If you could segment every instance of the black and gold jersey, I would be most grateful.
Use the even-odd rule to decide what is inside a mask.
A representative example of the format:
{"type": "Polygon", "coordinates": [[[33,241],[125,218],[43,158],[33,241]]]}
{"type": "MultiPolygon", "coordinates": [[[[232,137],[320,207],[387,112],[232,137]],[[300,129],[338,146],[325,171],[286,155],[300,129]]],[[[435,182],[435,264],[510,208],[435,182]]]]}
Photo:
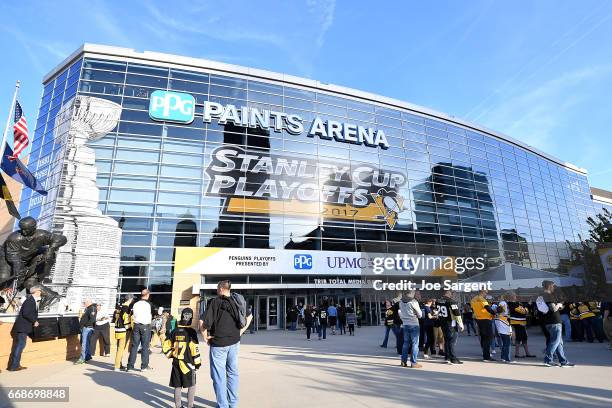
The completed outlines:
{"type": "Polygon", "coordinates": [[[519,325],[526,326],[527,322],[528,309],[522,305],[518,302],[507,302],[510,324],[515,325],[519,325]]]}
{"type": "Polygon", "coordinates": [[[196,331],[193,328],[179,325],[170,333],[170,337],[165,340],[162,349],[164,354],[169,358],[173,359],[172,371],[170,383],[170,386],[187,388],[195,384],[195,370],[201,366],[201,359],[197,335],[196,331]]]}

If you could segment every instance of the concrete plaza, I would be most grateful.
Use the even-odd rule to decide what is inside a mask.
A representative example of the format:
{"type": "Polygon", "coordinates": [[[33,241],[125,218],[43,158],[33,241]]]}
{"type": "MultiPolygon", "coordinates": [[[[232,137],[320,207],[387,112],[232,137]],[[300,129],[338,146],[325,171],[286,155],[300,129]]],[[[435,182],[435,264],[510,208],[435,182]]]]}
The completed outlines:
{"type": "MultiPolygon", "coordinates": [[[[304,332],[260,332],[243,336],[240,354],[240,406],[261,408],[312,407],[446,407],[608,407],[612,406],[612,353],[605,344],[571,343],[565,346],[569,359],[578,366],[571,368],[546,368],[541,365],[544,340],[536,328],[530,332],[531,351],[538,355],[538,359],[521,359],[514,365],[482,362],[479,357],[478,338],[461,335],[458,344],[458,354],[466,364],[458,366],[445,365],[440,359],[424,361],[422,370],[401,368],[394,349],[394,339],[390,339],[390,349],[380,349],[383,327],[365,327],[357,330],[356,337],[330,335],[326,341],[306,341],[304,332]]],[[[0,383],[4,389],[11,386],[70,386],[70,403],[22,403],[11,405],[17,407],[173,407],[173,391],[168,385],[171,364],[160,352],[156,347],[150,362],[154,370],[146,373],[118,373],[112,371],[113,358],[96,357],[88,364],[76,366],[69,362],[31,368],[20,372],[10,373],[3,370],[0,374],[0,383]]],[[[209,375],[208,357],[199,372],[195,407],[215,407],[214,393],[209,375]]],[[[207,346],[203,346],[203,353],[207,358],[207,346]]],[[[12,406],[5,401],[0,406],[12,406]]]]}

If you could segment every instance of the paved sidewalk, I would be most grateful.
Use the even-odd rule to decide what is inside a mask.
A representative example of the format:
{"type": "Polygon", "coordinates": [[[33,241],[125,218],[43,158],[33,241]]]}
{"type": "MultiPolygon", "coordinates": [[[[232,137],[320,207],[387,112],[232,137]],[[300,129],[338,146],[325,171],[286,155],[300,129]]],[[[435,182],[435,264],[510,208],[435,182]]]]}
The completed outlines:
{"type": "MultiPolygon", "coordinates": [[[[531,352],[539,355],[537,359],[522,359],[514,365],[480,362],[477,337],[460,336],[457,353],[466,363],[460,366],[449,366],[437,359],[423,362],[423,370],[401,368],[393,348],[380,349],[383,327],[359,328],[355,337],[331,335],[324,341],[306,341],[304,332],[261,332],[243,337],[240,354],[240,407],[277,408],[312,406],[318,408],[335,407],[471,407],[610,407],[612,403],[612,351],[607,350],[606,344],[572,343],[566,346],[568,357],[578,366],[574,368],[547,368],[540,365],[544,340],[536,331],[530,333],[531,352]]],[[[168,386],[170,363],[155,347],[150,363],[154,370],[146,373],[117,373],[112,371],[113,358],[97,357],[92,363],[76,366],[67,362],[10,373],[3,370],[0,376],[1,386],[70,386],[70,404],[19,403],[14,407],[173,407],[172,389],[168,386]]],[[[215,407],[214,394],[209,374],[208,357],[198,373],[197,407],[215,407]]],[[[203,353],[207,357],[207,345],[203,353]]]]}

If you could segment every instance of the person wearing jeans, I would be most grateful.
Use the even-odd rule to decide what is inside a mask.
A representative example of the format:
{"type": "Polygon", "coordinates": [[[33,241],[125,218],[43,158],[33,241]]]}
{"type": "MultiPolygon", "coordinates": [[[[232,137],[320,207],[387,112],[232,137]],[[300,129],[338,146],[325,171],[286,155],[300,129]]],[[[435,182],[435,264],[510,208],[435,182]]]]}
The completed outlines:
{"type": "Polygon", "coordinates": [[[83,327],[81,330],[81,350],[80,361],[84,361],[84,362],[88,361],[92,359],[91,350],[91,337],[93,333],[93,327],[83,327]]]}
{"type": "Polygon", "coordinates": [[[128,361],[127,370],[134,369],[138,352],[139,345],[141,345],[141,370],[146,370],[149,366],[149,356],[150,352],[149,348],[151,335],[151,325],[143,324],[135,324],[132,333],[132,344],[128,361]]]}
{"type": "Polygon", "coordinates": [[[252,315],[246,310],[240,311],[239,306],[244,300],[240,295],[230,292],[231,284],[227,279],[217,283],[217,297],[212,299],[207,307],[203,318],[200,322],[202,333],[210,347],[209,355],[210,359],[210,372],[218,408],[236,408],[238,404],[239,381],[238,374],[238,358],[240,342],[240,338],[247,329],[252,320],[252,315]],[[241,327],[241,316],[243,312],[246,316],[245,326],[241,327]]]}
{"type": "Polygon", "coordinates": [[[512,361],[510,355],[511,337],[513,333],[510,318],[509,307],[506,300],[514,299],[512,292],[502,295],[502,301],[499,302],[497,310],[498,314],[495,320],[496,329],[500,336],[502,344],[501,345],[501,360],[507,363],[511,363],[512,361]]]}
{"type": "Polygon", "coordinates": [[[22,332],[13,333],[13,338],[14,344],[12,352],[8,370],[11,371],[17,371],[20,369],[24,369],[26,368],[21,366],[21,357],[22,353],[26,346],[28,334],[22,332]]]}
{"type": "Polygon", "coordinates": [[[149,301],[150,292],[145,288],[141,293],[141,299],[135,303],[132,309],[132,313],[134,324],[132,335],[132,342],[126,372],[134,369],[135,364],[138,353],[139,345],[141,348],[141,370],[152,370],[149,366],[150,343],[152,330],[151,327],[153,309],[149,301]]]}
{"type": "Polygon", "coordinates": [[[85,308],[80,320],[81,334],[81,354],[79,360],[74,364],[82,364],[92,359],[90,344],[91,335],[93,334],[93,327],[97,319],[97,305],[92,303],[91,299],[85,299],[84,304],[85,308]]]}
{"type": "Polygon", "coordinates": [[[546,348],[546,352],[544,360],[544,363],[548,365],[553,365],[554,356],[558,356],[557,357],[561,366],[565,366],[569,364],[564,352],[562,336],[562,327],[560,323],[555,324],[547,324],[545,327],[549,334],[550,338],[546,348]]]}
{"type": "Polygon", "coordinates": [[[410,348],[410,362],[412,367],[415,367],[417,364],[417,359],[419,350],[418,345],[420,334],[420,326],[408,325],[403,325],[402,327],[404,339],[402,350],[402,355],[401,360],[404,365],[407,365],[408,357],[408,352],[410,348]]]}
{"type": "Polygon", "coordinates": [[[572,331],[570,317],[570,312],[569,303],[565,303],[564,308],[560,311],[560,315],[563,327],[564,333],[563,338],[564,342],[572,342],[572,331]]]}
{"type": "Polygon", "coordinates": [[[419,350],[418,346],[420,330],[419,320],[422,316],[422,312],[418,302],[415,298],[416,291],[412,290],[404,293],[399,304],[399,316],[402,320],[403,342],[401,361],[401,366],[408,367],[408,351],[411,346],[410,364],[410,368],[421,368],[422,366],[417,363],[417,359],[419,350]]]}
{"type": "Polygon", "coordinates": [[[20,309],[12,329],[11,334],[13,338],[13,345],[11,354],[9,359],[8,368],[9,371],[18,371],[26,369],[26,367],[21,366],[21,359],[22,353],[26,346],[28,336],[33,333],[35,327],[39,327],[38,318],[38,302],[40,302],[42,290],[40,286],[32,286],[30,289],[31,296],[27,297],[20,309]]]}
{"type": "Polygon", "coordinates": [[[544,294],[538,297],[536,301],[537,309],[543,314],[543,321],[548,337],[546,345],[546,350],[544,360],[544,366],[551,367],[555,365],[553,360],[556,355],[562,368],[575,366],[567,360],[564,351],[562,336],[562,326],[560,314],[560,310],[564,307],[562,303],[556,301],[554,293],[555,285],[553,281],[546,280],[542,283],[544,290],[544,294]]]}
{"type": "Polygon", "coordinates": [[[239,379],[238,374],[238,355],[240,342],[224,347],[210,346],[210,372],[217,401],[217,407],[236,407],[238,400],[239,379]]]}

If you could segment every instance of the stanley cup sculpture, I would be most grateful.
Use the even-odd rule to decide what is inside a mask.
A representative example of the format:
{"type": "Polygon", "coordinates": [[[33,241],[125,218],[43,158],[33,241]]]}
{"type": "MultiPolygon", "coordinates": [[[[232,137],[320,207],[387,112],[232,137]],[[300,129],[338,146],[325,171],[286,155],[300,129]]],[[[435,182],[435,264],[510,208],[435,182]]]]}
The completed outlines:
{"type": "Polygon", "coordinates": [[[96,184],[97,169],[95,163],[95,151],[85,144],[102,138],[117,125],[121,112],[121,106],[108,100],[86,96],[78,96],[62,107],[57,116],[55,133],[56,145],[62,145],[59,155],[62,159],[56,160],[49,184],[57,187],[50,190],[40,218],[45,222],[52,223],[51,228],[67,237],[68,243],[59,251],[54,269],[51,275],[51,288],[65,297],[58,308],[68,307],[72,310],[78,310],[83,300],[87,297],[112,309],[116,301],[121,245],[121,231],[116,220],[102,214],[98,207],[99,201],[99,190],[96,184]]]}

